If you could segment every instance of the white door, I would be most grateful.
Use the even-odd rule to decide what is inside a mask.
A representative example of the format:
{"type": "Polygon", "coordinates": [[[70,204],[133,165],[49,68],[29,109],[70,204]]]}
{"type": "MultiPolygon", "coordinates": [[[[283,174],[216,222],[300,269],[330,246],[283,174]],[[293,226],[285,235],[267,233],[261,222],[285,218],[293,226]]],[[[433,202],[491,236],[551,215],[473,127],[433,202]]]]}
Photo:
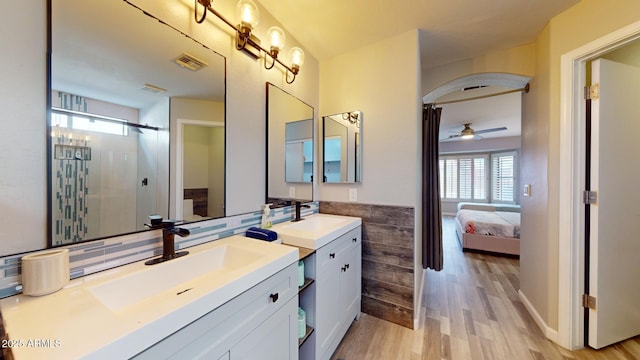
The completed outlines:
{"type": "Polygon", "coordinates": [[[592,84],[599,84],[599,97],[592,100],[591,189],[597,192],[597,202],[591,206],[589,291],[596,299],[595,309],[589,309],[588,340],[589,346],[598,349],[640,334],[640,122],[640,69],[600,58],[592,63],[592,84]]]}

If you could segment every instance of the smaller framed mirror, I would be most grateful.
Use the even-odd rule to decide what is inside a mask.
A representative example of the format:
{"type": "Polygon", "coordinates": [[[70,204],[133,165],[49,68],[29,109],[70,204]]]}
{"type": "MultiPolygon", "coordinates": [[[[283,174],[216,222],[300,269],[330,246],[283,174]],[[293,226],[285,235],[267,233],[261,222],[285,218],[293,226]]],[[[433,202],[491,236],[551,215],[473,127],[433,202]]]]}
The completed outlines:
{"type": "Polygon", "coordinates": [[[362,167],[362,111],[351,111],[327,116],[323,116],[323,182],[328,183],[357,183],[361,182],[362,167]]]}

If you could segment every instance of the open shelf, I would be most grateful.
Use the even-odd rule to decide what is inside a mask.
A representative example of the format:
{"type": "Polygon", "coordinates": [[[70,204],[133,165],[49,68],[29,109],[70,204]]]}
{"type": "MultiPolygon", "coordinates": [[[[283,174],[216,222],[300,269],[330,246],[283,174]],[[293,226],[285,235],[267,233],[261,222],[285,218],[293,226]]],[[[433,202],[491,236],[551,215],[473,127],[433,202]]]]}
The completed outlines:
{"type": "Polygon", "coordinates": [[[301,347],[304,343],[314,331],[314,328],[311,327],[307,325],[306,328],[306,332],[304,337],[300,338],[299,339],[299,347],[301,347]]]}
{"type": "Polygon", "coordinates": [[[299,260],[303,260],[304,259],[315,252],[315,250],[305,248],[301,247],[298,247],[299,251],[299,260]]]}
{"type": "Polygon", "coordinates": [[[305,278],[303,285],[299,286],[299,289],[298,293],[302,292],[305,289],[315,281],[314,279],[309,278],[305,278]]]}

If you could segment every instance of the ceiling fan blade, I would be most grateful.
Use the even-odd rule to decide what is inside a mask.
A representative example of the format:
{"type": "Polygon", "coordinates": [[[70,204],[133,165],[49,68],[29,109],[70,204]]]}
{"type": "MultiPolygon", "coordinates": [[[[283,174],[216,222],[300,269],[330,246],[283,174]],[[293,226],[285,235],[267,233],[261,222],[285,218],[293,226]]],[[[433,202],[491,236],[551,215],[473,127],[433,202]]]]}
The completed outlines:
{"type": "Polygon", "coordinates": [[[475,134],[479,134],[493,132],[507,130],[507,128],[505,127],[500,127],[498,128],[493,128],[489,129],[477,130],[476,129],[475,134]]]}
{"type": "Polygon", "coordinates": [[[457,138],[455,137],[451,137],[451,136],[444,139],[438,141],[441,142],[447,142],[452,141],[457,138]]]}
{"type": "Polygon", "coordinates": [[[439,140],[439,142],[445,142],[453,140],[460,137],[460,135],[458,134],[456,135],[450,135],[447,137],[443,139],[439,140]]]}

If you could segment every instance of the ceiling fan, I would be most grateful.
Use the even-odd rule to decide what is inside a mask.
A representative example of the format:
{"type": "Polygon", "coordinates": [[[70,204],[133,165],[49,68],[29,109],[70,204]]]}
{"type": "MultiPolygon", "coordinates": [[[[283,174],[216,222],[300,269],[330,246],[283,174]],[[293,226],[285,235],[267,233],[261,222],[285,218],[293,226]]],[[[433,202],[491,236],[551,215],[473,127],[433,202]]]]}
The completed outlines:
{"type": "Polygon", "coordinates": [[[507,130],[507,128],[505,127],[492,128],[488,129],[478,130],[477,131],[470,127],[472,123],[465,123],[464,128],[460,133],[451,135],[445,140],[448,140],[456,138],[467,139],[480,139],[484,138],[478,134],[481,134],[493,132],[507,130]]]}

